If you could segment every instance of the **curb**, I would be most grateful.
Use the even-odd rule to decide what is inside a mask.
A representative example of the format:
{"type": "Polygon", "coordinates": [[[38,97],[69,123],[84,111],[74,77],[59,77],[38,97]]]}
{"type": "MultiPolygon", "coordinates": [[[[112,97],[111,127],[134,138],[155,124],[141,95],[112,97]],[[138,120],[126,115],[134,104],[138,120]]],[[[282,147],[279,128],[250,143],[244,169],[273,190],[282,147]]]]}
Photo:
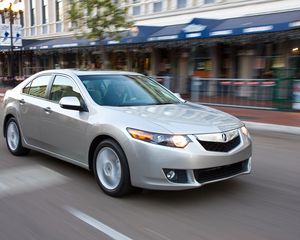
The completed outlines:
{"type": "Polygon", "coordinates": [[[248,128],[251,130],[259,130],[271,132],[283,133],[296,135],[300,135],[300,127],[289,126],[283,125],[272,124],[253,122],[243,121],[247,127],[248,128]]]}

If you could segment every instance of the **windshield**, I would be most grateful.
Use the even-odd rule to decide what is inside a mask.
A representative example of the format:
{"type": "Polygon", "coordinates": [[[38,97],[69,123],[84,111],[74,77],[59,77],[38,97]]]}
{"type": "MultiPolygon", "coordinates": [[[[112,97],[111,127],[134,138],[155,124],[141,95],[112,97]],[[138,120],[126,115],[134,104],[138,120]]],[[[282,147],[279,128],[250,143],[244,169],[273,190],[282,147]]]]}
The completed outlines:
{"type": "Polygon", "coordinates": [[[97,104],[107,106],[130,106],[149,105],[172,104],[176,104],[180,102],[174,95],[165,89],[159,84],[155,81],[147,77],[139,75],[83,75],[79,77],[85,86],[90,95],[97,104]]]}

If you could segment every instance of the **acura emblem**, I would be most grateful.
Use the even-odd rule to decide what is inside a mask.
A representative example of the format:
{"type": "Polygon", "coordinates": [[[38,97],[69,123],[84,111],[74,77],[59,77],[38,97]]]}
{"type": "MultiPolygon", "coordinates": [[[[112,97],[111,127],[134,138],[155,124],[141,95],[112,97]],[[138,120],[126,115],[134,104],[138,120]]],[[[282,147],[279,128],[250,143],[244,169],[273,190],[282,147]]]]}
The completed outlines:
{"type": "Polygon", "coordinates": [[[225,133],[222,133],[222,138],[223,142],[226,142],[227,141],[227,137],[225,133]]]}

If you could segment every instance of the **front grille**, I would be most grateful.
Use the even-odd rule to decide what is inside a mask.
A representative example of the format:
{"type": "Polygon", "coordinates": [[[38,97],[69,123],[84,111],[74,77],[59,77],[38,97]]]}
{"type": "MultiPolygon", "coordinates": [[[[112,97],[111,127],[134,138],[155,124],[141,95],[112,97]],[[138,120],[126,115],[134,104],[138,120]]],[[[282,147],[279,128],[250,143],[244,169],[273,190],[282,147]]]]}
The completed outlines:
{"type": "Polygon", "coordinates": [[[205,150],[209,151],[222,152],[228,152],[230,151],[239,145],[241,141],[240,138],[240,136],[238,136],[233,139],[229,141],[224,143],[222,142],[218,142],[202,141],[198,139],[198,142],[203,146],[205,150]]]}
{"type": "Polygon", "coordinates": [[[203,183],[220,179],[229,177],[240,173],[245,172],[248,170],[248,165],[249,159],[233,164],[223,166],[201,169],[194,170],[194,175],[197,182],[202,183],[203,183]]]}

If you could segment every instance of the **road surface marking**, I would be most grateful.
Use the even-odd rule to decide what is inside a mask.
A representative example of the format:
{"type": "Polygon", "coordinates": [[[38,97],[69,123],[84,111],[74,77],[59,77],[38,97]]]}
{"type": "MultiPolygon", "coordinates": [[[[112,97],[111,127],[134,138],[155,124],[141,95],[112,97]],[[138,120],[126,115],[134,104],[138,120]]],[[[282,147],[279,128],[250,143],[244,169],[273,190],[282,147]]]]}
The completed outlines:
{"type": "Polygon", "coordinates": [[[171,239],[155,231],[148,228],[144,228],[145,230],[151,233],[151,234],[156,236],[162,239],[167,240],[171,240],[171,239]]]}
{"type": "Polygon", "coordinates": [[[88,215],[78,210],[71,207],[65,207],[65,211],[66,210],[74,216],[81,220],[82,221],[97,229],[105,234],[115,240],[132,240],[132,239],[120,233],[106,225],[88,215]]]}
{"type": "Polygon", "coordinates": [[[52,170],[42,166],[36,165],[32,166],[28,166],[16,167],[0,170],[0,198],[9,195],[13,195],[26,192],[29,192],[47,187],[64,183],[67,181],[67,177],[64,176],[52,170]]]}

